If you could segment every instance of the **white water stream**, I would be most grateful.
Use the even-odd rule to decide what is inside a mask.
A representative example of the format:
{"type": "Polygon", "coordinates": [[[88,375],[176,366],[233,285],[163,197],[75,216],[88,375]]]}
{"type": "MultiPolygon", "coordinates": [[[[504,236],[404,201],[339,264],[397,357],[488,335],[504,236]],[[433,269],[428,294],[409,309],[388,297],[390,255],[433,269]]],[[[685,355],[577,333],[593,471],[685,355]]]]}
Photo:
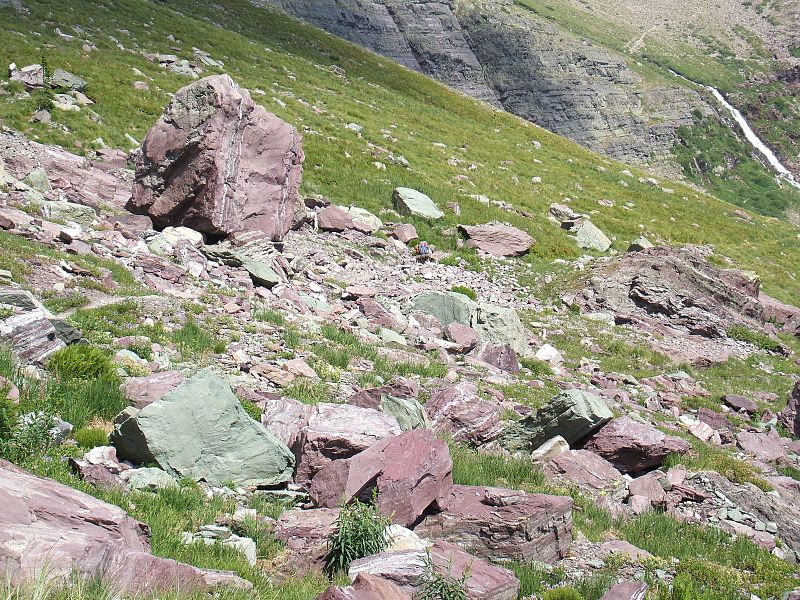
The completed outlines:
{"type": "Polygon", "coordinates": [[[797,181],[792,173],[783,165],[774,153],[758,136],[752,129],[749,124],[740,111],[730,104],[721,93],[716,88],[694,82],[673,71],[673,74],[685,80],[705,88],[709,90],[716,99],[732,116],[743,132],[747,140],[759,153],[763,155],[769,164],[781,179],[785,180],[789,184],[800,189],[800,182],[797,181]]]}

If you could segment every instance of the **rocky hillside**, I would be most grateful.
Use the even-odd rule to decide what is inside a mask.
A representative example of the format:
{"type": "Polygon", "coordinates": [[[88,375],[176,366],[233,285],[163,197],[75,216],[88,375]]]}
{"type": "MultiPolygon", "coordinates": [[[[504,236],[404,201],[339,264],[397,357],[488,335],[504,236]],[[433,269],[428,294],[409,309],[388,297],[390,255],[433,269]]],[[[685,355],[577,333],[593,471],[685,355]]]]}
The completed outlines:
{"type": "Polygon", "coordinates": [[[26,1],[0,6],[0,54],[12,66],[0,85],[0,581],[8,599],[187,598],[326,600],[574,600],[783,599],[800,597],[800,307],[800,240],[794,227],[617,162],[284,15],[240,0],[218,3],[79,0],[58,5],[26,1]]]}
{"type": "Polygon", "coordinates": [[[743,204],[758,193],[780,195],[767,201],[749,200],[763,213],[779,215],[799,201],[792,188],[779,192],[763,181],[769,171],[761,166],[762,157],[746,146],[733,152],[720,149],[726,138],[742,135],[724,110],[705,90],[673,75],[676,71],[696,82],[723,88],[755,122],[756,127],[792,169],[797,157],[797,127],[800,117],[788,77],[793,71],[791,27],[797,17],[788,9],[773,8],[767,16],[733,3],[723,11],[663,6],[653,9],[633,5],[613,9],[601,2],[587,3],[492,0],[445,2],[396,2],[392,0],[326,0],[322,2],[259,0],[258,5],[269,3],[337,35],[371,49],[460,90],[623,162],[644,165],[664,175],[687,177],[714,190],[719,186],[707,177],[721,177],[713,168],[722,166],[733,172],[724,179],[741,180],[758,190],[729,190],[725,199],[743,204]],[[715,149],[711,164],[698,169],[682,161],[680,148],[688,143],[691,152],[698,153],[702,145],[682,131],[700,126],[705,120],[728,123],[713,133],[715,149]],[[742,161],[754,163],[755,169],[739,166],[742,161]],[[772,110],[772,126],[764,113],[772,110]],[[772,52],[781,62],[770,61],[772,52]]]}

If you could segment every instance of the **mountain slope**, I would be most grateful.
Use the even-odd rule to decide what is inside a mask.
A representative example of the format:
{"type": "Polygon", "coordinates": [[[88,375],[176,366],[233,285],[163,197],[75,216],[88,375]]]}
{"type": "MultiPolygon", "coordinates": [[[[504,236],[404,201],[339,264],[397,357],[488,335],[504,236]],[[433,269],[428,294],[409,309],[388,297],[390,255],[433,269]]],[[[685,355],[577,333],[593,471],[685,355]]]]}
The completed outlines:
{"type": "Polygon", "coordinates": [[[770,84],[792,65],[789,9],[769,9],[786,13],[782,29],[751,8],[729,3],[720,11],[704,5],[647,8],[634,3],[615,10],[603,3],[529,0],[478,0],[401,2],[397,0],[257,0],[258,5],[274,5],[309,22],[431,76],[463,92],[496,105],[623,162],[642,165],[671,177],[683,176],[734,203],[774,216],[785,216],[786,209],[800,205],[800,192],[772,180],[770,169],[752,148],[735,146],[730,139],[741,135],[727,112],[706,90],[675,75],[677,71],[695,82],[719,87],[753,118],[755,127],[791,168],[796,160],[800,109],[790,83],[770,84]],[[680,157],[685,146],[699,150],[685,128],[708,132],[708,123],[723,121],[732,131],[715,130],[713,160],[701,170],[687,169],[680,157]]]}
{"type": "Polygon", "coordinates": [[[339,203],[360,205],[377,213],[389,207],[392,188],[400,184],[424,190],[442,206],[457,201],[462,215],[448,214],[441,229],[420,222],[421,234],[446,249],[456,249],[457,236],[447,226],[462,222],[509,221],[529,232],[537,241],[529,262],[553,271],[552,259],[579,255],[568,235],[547,221],[547,207],[554,202],[569,201],[575,210],[594,213],[594,222],[616,239],[619,250],[642,233],[667,244],[713,244],[720,256],[760,273],[769,292],[788,301],[798,299],[796,258],[800,244],[793,229],[774,220],[756,218],[749,222],[735,217],[732,206],[671,182],[657,186],[620,174],[624,167],[518,118],[455,93],[426,78],[291,19],[274,10],[256,9],[242,0],[230,0],[222,4],[177,1],[168,7],[131,0],[107,4],[82,0],[59,8],[28,2],[29,14],[3,9],[0,61],[23,65],[44,59],[52,70],[61,66],[89,81],[87,93],[97,104],[78,113],[53,110],[54,126],[29,121],[42,100],[40,96],[8,95],[0,105],[0,115],[7,126],[71,148],[90,146],[99,136],[110,146],[130,148],[126,133],[140,140],[174,90],[191,80],[167,71],[146,57],[160,52],[194,60],[193,46],[224,62],[224,68],[205,67],[207,73],[224,70],[253,91],[258,102],[304,131],[306,152],[305,193],[320,193],[339,203]],[[475,200],[473,194],[508,202],[529,216],[511,213],[475,200]],[[408,158],[409,169],[390,162],[389,155],[408,158]],[[142,93],[132,84],[144,79],[151,89],[142,93]],[[365,127],[360,134],[345,128],[351,121],[365,127]],[[76,38],[68,41],[53,34],[56,28],[76,38]],[[97,50],[83,51],[84,39],[96,45],[97,50]],[[613,208],[597,204],[603,199],[613,200],[613,208]],[[176,19],[172,8],[185,16],[176,19]]]}

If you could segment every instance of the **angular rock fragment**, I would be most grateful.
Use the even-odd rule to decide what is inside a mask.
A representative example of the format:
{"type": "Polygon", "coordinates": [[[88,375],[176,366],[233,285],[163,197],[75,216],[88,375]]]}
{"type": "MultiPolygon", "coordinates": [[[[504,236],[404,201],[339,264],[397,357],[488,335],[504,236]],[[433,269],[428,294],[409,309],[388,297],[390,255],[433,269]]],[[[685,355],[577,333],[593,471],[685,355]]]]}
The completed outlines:
{"type": "Polygon", "coordinates": [[[394,523],[405,526],[413,525],[429,507],[440,507],[452,486],[452,462],[446,443],[435,438],[429,429],[411,430],[378,442],[366,450],[348,459],[333,461],[321,469],[312,480],[309,493],[317,506],[332,508],[343,502],[370,496],[372,489],[377,493],[376,505],[383,514],[391,517],[394,523]]]}
{"type": "Polygon", "coordinates": [[[345,459],[355,455],[387,437],[399,435],[402,431],[396,419],[377,410],[342,404],[332,404],[324,403],[316,406],[306,425],[298,434],[293,449],[297,458],[297,466],[295,478],[298,483],[307,484],[326,465],[333,460],[345,459]]]}
{"type": "Polygon", "coordinates": [[[533,238],[525,232],[515,227],[497,223],[491,223],[479,226],[459,225],[459,230],[467,239],[466,246],[476,248],[497,257],[504,257],[521,256],[527,253],[533,244],[533,238]]]}
{"type": "Polygon", "coordinates": [[[596,430],[613,418],[613,414],[603,400],[597,395],[579,390],[567,390],[557,395],[533,414],[510,426],[502,436],[502,444],[510,450],[521,450],[532,451],[556,435],[562,436],[571,446],[596,430]]]}
{"type": "Polygon", "coordinates": [[[0,339],[10,345],[23,362],[43,364],[50,355],[66,346],[58,336],[46,313],[39,308],[11,316],[0,322],[0,339]]]}
{"type": "Polygon", "coordinates": [[[286,446],[260,424],[249,417],[227,384],[213,372],[206,369],[141,410],[130,408],[117,417],[111,440],[121,457],[140,464],[154,462],[174,477],[187,477],[219,486],[231,482],[244,486],[268,486],[283,483],[291,479],[295,458],[286,446]]]}
{"type": "Polygon", "coordinates": [[[473,446],[479,446],[487,443],[498,437],[502,431],[499,407],[479,397],[477,388],[473,383],[464,382],[437,390],[425,404],[425,409],[432,422],[433,430],[438,434],[451,436],[454,441],[467,443],[473,446]]]}
{"type": "Polygon", "coordinates": [[[147,376],[127,378],[121,386],[121,391],[130,404],[136,408],[141,409],[152,403],[185,382],[185,377],[177,371],[164,371],[147,376]]]}
{"type": "Polygon", "coordinates": [[[393,204],[395,209],[402,215],[413,215],[428,219],[436,220],[441,218],[445,215],[436,205],[430,197],[414,189],[400,187],[395,189],[393,193],[393,204]]]}
{"type": "Polygon", "coordinates": [[[587,450],[570,450],[555,457],[544,465],[543,470],[546,478],[553,483],[570,486],[574,485],[591,492],[616,490],[623,485],[623,476],[613,465],[603,458],[587,450]]]}

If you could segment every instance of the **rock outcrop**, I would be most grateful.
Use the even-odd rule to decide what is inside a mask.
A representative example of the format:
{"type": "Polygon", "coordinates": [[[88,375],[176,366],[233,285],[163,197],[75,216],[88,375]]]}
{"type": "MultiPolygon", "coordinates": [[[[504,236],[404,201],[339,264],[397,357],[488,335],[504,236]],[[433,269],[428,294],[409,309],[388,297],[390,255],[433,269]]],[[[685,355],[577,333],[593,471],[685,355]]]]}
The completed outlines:
{"type": "Polygon", "coordinates": [[[465,246],[476,248],[497,257],[521,256],[527,253],[533,244],[533,238],[525,232],[515,227],[499,223],[492,223],[478,226],[460,225],[459,230],[467,239],[465,246]]]}
{"type": "Polygon", "coordinates": [[[49,581],[65,582],[74,574],[90,578],[100,578],[121,594],[133,596],[209,590],[220,585],[249,590],[251,584],[231,573],[205,570],[150,554],[149,531],[146,525],[131,518],[121,509],[57,482],[35,476],[5,461],[0,460],[0,552],[0,570],[9,577],[11,585],[49,581]]]}
{"type": "Polygon", "coordinates": [[[682,248],[657,247],[627,254],[595,271],[575,301],[588,312],[608,312],[614,314],[617,324],[632,324],[653,334],[652,345],[675,360],[704,364],[723,361],[742,350],[736,342],[728,339],[728,332],[733,325],[759,331],[764,329],[764,311],[759,299],[759,282],[754,274],[735,270],[723,270],[713,266],[699,248],[691,247],[682,248]]]}
{"type": "Polygon", "coordinates": [[[133,213],[150,215],[157,228],[182,225],[210,235],[223,236],[246,230],[260,231],[271,240],[280,240],[306,211],[298,194],[302,173],[303,154],[300,136],[294,128],[260,106],[227,75],[215,75],[198,81],[179,90],[159,121],[148,132],[137,160],[133,196],[126,207],[133,213]]]}

